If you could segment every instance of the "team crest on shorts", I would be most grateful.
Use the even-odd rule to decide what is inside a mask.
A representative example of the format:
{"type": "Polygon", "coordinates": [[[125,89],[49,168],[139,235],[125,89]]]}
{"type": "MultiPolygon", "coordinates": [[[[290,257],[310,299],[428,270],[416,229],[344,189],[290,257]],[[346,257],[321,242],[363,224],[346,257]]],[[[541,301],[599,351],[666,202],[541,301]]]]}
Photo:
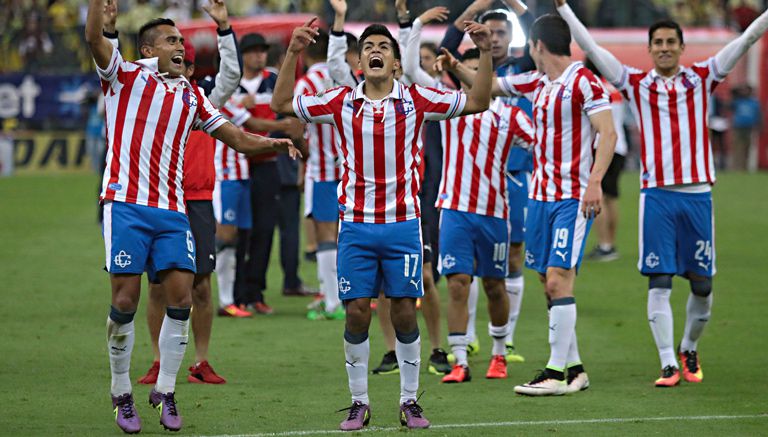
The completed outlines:
{"type": "Polygon", "coordinates": [[[449,254],[446,254],[442,261],[443,268],[447,269],[451,269],[452,268],[456,265],[456,261],[455,257],[449,254]]]}
{"type": "Polygon", "coordinates": [[[646,266],[652,269],[657,267],[660,263],[660,259],[654,252],[650,252],[652,253],[649,253],[645,260],[645,262],[646,266]]]}
{"type": "Polygon", "coordinates": [[[351,290],[351,286],[350,281],[343,277],[341,277],[338,282],[338,287],[339,291],[343,294],[345,294],[351,290]]]}
{"type": "Polygon", "coordinates": [[[532,265],[536,262],[535,261],[533,254],[530,251],[526,250],[525,253],[525,261],[527,265],[532,265]]]}
{"type": "Polygon", "coordinates": [[[125,268],[132,264],[131,257],[131,255],[127,253],[123,250],[121,250],[116,256],[115,254],[114,261],[115,265],[121,268],[125,268]]]}

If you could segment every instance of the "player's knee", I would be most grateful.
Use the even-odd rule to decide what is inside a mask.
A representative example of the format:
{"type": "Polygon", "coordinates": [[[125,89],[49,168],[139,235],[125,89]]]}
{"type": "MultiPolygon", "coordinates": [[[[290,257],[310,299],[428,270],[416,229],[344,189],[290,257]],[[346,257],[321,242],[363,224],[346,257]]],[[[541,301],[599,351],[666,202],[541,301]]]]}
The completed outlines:
{"type": "Polygon", "coordinates": [[[698,280],[691,279],[690,282],[691,292],[695,295],[701,297],[707,297],[711,294],[712,290],[712,282],[711,278],[706,278],[698,280]]]}
{"type": "Polygon", "coordinates": [[[484,278],[483,283],[484,289],[489,300],[492,301],[496,301],[502,299],[506,297],[506,291],[503,279],[491,278],[484,278]]]}
{"type": "Polygon", "coordinates": [[[660,274],[658,275],[651,275],[649,278],[649,289],[672,289],[672,275],[668,274],[660,274]]]}
{"type": "Polygon", "coordinates": [[[194,306],[206,306],[210,304],[211,300],[211,295],[210,280],[202,280],[194,285],[192,293],[192,301],[194,306]]]}
{"type": "Polygon", "coordinates": [[[347,327],[350,331],[355,332],[367,331],[368,325],[370,321],[370,302],[366,299],[356,299],[346,303],[346,315],[347,327]]]}
{"type": "Polygon", "coordinates": [[[121,312],[128,313],[136,311],[138,304],[138,296],[134,296],[130,293],[116,293],[113,297],[112,302],[112,306],[121,312]]]}

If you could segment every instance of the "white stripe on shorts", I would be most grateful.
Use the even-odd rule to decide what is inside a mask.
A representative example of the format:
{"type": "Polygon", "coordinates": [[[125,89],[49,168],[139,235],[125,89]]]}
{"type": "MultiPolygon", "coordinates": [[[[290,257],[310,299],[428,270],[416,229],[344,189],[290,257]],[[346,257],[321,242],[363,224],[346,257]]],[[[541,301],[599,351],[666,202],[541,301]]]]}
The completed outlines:
{"type": "Polygon", "coordinates": [[[579,204],[574,227],[574,231],[573,240],[570,263],[570,268],[574,268],[577,264],[586,238],[586,229],[588,221],[582,212],[582,204],[580,201],[579,204]]]}
{"type": "Polygon", "coordinates": [[[105,247],[105,266],[108,272],[111,270],[112,228],[112,206],[113,202],[109,201],[105,201],[103,208],[103,235],[105,247]]]}
{"type": "Polygon", "coordinates": [[[644,216],[645,202],[646,194],[641,192],[639,202],[639,209],[638,232],[638,246],[639,250],[638,255],[638,260],[637,267],[639,271],[642,271],[642,267],[644,248],[644,235],[643,231],[644,227],[644,216]]]}

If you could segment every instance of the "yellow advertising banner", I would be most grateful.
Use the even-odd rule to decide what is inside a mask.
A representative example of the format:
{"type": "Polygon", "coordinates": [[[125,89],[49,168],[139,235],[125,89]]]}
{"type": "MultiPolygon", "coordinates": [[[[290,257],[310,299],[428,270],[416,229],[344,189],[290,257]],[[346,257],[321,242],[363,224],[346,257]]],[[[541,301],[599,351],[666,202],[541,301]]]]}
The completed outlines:
{"type": "Polygon", "coordinates": [[[91,164],[87,151],[84,133],[63,131],[41,132],[15,131],[13,135],[14,153],[14,172],[20,174],[46,172],[82,172],[91,171],[91,164]]]}

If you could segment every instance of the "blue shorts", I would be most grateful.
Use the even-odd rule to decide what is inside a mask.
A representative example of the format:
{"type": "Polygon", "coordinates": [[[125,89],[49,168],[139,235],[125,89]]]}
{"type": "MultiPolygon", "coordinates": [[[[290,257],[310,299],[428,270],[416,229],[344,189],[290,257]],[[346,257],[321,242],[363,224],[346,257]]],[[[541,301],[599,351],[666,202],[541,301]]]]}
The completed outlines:
{"type": "Polygon", "coordinates": [[[337,188],[339,183],[336,181],[328,182],[314,182],[312,190],[312,209],[311,213],[314,220],[320,222],[337,222],[339,217],[339,206],[337,188]]]}
{"type": "Polygon", "coordinates": [[[112,274],[142,274],[145,270],[152,276],[161,271],[169,269],[181,269],[196,272],[195,255],[195,244],[187,216],[180,212],[121,202],[105,202],[104,207],[103,234],[106,256],[105,269],[112,274]]]}
{"type": "Polygon", "coordinates": [[[509,212],[508,218],[510,227],[510,243],[523,243],[525,239],[525,218],[527,213],[529,180],[530,174],[524,171],[507,172],[506,176],[509,212]]]}
{"type": "Polygon", "coordinates": [[[643,275],[666,274],[675,274],[683,276],[690,272],[700,276],[711,277],[716,273],[715,262],[714,220],[711,193],[682,193],[656,188],[643,190],[640,197],[639,216],[640,229],[639,242],[639,256],[638,267],[643,275]]]}
{"type": "Polygon", "coordinates": [[[233,225],[240,229],[251,229],[252,225],[252,217],[250,184],[250,180],[224,180],[216,182],[213,194],[213,199],[214,213],[217,222],[223,225],[233,225]]]}
{"type": "Polygon", "coordinates": [[[500,218],[446,209],[442,209],[440,223],[440,256],[439,267],[441,275],[464,274],[486,278],[505,278],[508,270],[508,247],[509,235],[508,224],[506,220],[500,218]]]}
{"type": "Polygon", "coordinates": [[[525,266],[545,275],[548,267],[556,267],[566,269],[579,268],[583,254],[585,243],[593,220],[585,218],[581,210],[580,200],[572,199],[553,202],[546,202],[529,199],[526,223],[525,248],[525,266]]]}
{"type": "Polygon", "coordinates": [[[341,222],[338,240],[337,269],[339,296],[340,300],[349,300],[359,298],[376,298],[381,290],[389,297],[399,298],[404,297],[418,298],[423,296],[422,271],[422,245],[420,221],[416,219],[402,222],[382,224],[341,222]]]}

